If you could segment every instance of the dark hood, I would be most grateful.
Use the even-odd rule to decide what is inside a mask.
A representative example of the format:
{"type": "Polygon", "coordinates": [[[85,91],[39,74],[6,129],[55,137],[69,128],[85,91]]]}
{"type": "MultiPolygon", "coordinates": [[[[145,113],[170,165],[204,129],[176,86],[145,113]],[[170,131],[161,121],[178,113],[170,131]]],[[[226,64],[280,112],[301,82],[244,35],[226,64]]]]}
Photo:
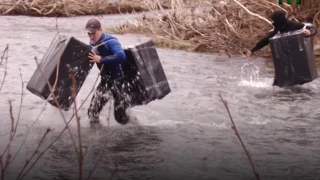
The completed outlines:
{"type": "Polygon", "coordinates": [[[271,17],[274,22],[273,21],[273,25],[275,26],[275,28],[279,29],[285,25],[287,24],[288,20],[287,20],[285,12],[281,11],[273,11],[275,12],[271,15],[273,16],[271,17]]]}

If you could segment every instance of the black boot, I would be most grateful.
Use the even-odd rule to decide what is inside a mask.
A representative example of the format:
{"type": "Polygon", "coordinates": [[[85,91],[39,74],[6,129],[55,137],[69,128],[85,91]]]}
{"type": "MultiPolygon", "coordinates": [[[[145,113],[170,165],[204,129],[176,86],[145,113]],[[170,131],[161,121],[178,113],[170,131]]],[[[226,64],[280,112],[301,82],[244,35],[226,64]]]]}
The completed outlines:
{"type": "Polygon", "coordinates": [[[126,113],[126,109],[124,107],[120,106],[116,107],[115,108],[114,113],[115,119],[117,122],[124,125],[128,123],[129,121],[129,117],[126,113]]]}

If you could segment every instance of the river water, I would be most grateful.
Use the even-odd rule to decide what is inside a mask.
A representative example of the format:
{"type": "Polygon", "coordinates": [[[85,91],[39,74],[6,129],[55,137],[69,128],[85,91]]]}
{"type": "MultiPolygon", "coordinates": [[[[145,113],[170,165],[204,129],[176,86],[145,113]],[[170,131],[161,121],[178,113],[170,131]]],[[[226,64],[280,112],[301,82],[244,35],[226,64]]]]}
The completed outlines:
{"type": "MultiPolygon", "coordinates": [[[[88,127],[87,113],[88,100],[80,110],[83,149],[86,153],[84,163],[84,176],[87,177],[97,160],[100,159],[91,177],[95,179],[147,179],[167,180],[180,179],[210,180],[215,179],[255,179],[251,166],[238,139],[231,127],[231,122],[225,108],[218,96],[219,92],[227,102],[237,128],[250,154],[256,169],[262,179],[268,180],[281,179],[320,179],[320,174],[319,109],[320,103],[320,78],[302,86],[287,88],[272,87],[273,69],[265,64],[265,59],[254,59],[249,66],[246,58],[230,58],[213,54],[202,54],[157,48],[172,91],[166,98],[132,109],[132,114],[137,117],[137,124],[119,125],[112,117],[109,122],[109,104],[105,106],[101,116],[102,122],[106,127],[101,130],[94,130],[88,127]],[[103,148],[103,156],[99,156],[103,148]],[[256,69],[255,74],[250,68],[256,69]]],[[[21,96],[20,68],[24,85],[21,113],[16,135],[10,149],[11,154],[16,154],[28,130],[30,130],[21,150],[9,167],[8,179],[16,178],[26,162],[32,155],[48,127],[52,129],[40,147],[39,153],[59,135],[65,124],[59,111],[48,103],[39,120],[35,122],[46,102],[24,88],[36,69],[35,56],[40,60],[57,32],[55,18],[47,18],[16,16],[0,17],[1,51],[9,44],[9,53],[7,75],[0,96],[0,110],[1,153],[8,142],[11,122],[8,100],[12,100],[14,119],[18,118],[21,96]]],[[[44,154],[31,170],[24,178],[29,179],[76,179],[78,175],[78,163],[70,136],[66,131],[44,154]]],[[[84,42],[89,42],[83,28],[89,16],[84,17],[58,18],[59,31],[64,34],[73,36],[84,42]]],[[[79,103],[84,100],[90,92],[99,71],[94,66],[77,97],[79,103]]],[[[148,37],[129,35],[115,35],[124,46],[146,41],[148,37]]],[[[129,15],[100,16],[103,24],[107,27],[132,17],[129,15]]],[[[72,111],[61,112],[67,119],[72,116],[72,111]]],[[[5,67],[0,65],[0,78],[2,82],[5,67]]],[[[76,134],[76,124],[73,120],[71,131],[76,134]]]]}

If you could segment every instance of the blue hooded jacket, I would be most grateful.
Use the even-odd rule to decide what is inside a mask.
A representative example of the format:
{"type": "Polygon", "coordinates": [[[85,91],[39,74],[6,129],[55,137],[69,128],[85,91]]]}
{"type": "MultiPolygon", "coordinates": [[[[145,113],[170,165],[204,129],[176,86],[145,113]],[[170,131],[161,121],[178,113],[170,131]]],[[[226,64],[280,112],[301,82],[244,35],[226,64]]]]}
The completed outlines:
{"type": "Polygon", "coordinates": [[[92,49],[96,52],[96,53],[102,57],[101,62],[96,64],[100,70],[102,66],[104,64],[103,72],[101,74],[101,78],[107,80],[115,80],[124,76],[122,65],[123,62],[126,61],[126,56],[124,51],[118,39],[108,34],[104,33],[103,33],[97,43],[94,43],[94,42],[90,40],[90,46],[96,47],[92,49]]]}

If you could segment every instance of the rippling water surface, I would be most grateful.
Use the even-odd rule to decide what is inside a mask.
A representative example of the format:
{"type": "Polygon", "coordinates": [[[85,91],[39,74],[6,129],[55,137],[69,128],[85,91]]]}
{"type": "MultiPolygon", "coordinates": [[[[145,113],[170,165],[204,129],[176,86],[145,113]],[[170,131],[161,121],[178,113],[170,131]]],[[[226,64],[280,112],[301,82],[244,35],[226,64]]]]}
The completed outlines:
{"type": "MultiPolygon", "coordinates": [[[[271,87],[273,72],[262,59],[254,59],[252,64],[247,64],[248,60],[244,58],[231,58],[210,54],[200,54],[159,48],[158,52],[172,90],[164,99],[152,102],[147,105],[133,108],[132,112],[138,119],[138,125],[118,125],[112,117],[108,127],[98,131],[89,128],[86,114],[89,102],[85,103],[79,114],[81,118],[83,148],[86,152],[84,170],[84,175],[87,176],[104,148],[102,157],[92,177],[98,179],[107,179],[113,175],[113,179],[195,179],[199,180],[216,179],[255,179],[250,164],[232,128],[227,112],[218,96],[219,92],[227,102],[239,132],[251,155],[257,171],[262,179],[319,179],[320,157],[319,129],[320,83],[319,79],[305,85],[288,88],[271,87]]],[[[24,86],[28,82],[36,68],[34,57],[42,58],[56,33],[55,19],[18,16],[0,17],[1,44],[0,51],[9,43],[9,53],[7,75],[3,88],[0,93],[0,114],[1,152],[5,149],[10,129],[10,114],[8,100],[12,100],[14,118],[17,119],[21,97],[21,82],[19,69],[21,69],[24,86]]],[[[30,130],[22,149],[10,167],[9,177],[16,177],[25,163],[31,156],[48,127],[52,130],[40,148],[40,152],[54,140],[64,127],[63,118],[57,109],[48,105],[34,126],[31,126],[45,105],[44,101],[24,88],[21,115],[16,138],[14,139],[11,152],[17,152],[29,128],[30,130]]],[[[25,177],[32,179],[65,179],[76,178],[78,173],[77,158],[67,131],[43,156],[35,166],[25,177]]],[[[58,18],[59,32],[75,37],[84,42],[89,42],[83,29],[88,17],[75,17],[71,18],[58,18]]],[[[98,73],[97,68],[93,67],[77,98],[78,102],[83,101],[89,93],[98,73]]],[[[146,41],[147,37],[132,35],[115,35],[124,46],[146,41]]],[[[103,16],[101,20],[106,27],[131,17],[130,15],[103,16]]],[[[104,125],[108,125],[109,104],[107,104],[101,115],[104,125]]],[[[71,125],[72,134],[76,134],[76,122],[71,125]]],[[[72,112],[62,112],[66,118],[71,117],[72,112]]],[[[0,66],[1,82],[4,72],[4,66],[0,66]]]]}

